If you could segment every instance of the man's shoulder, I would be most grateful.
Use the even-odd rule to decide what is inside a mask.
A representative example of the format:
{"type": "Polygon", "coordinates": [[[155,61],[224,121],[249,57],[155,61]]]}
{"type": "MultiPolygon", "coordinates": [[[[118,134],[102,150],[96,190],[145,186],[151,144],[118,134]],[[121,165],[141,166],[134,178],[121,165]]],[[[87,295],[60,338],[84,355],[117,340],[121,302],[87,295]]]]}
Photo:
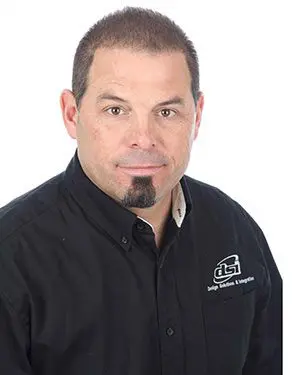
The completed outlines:
{"type": "Polygon", "coordinates": [[[185,179],[189,189],[192,199],[195,204],[201,200],[201,203],[207,205],[216,205],[223,206],[227,208],[240,209],[240,204],[236,201],[229,195],[219,188],[215,186],[202,181],[198,180],[187,175],[185,175],[185,179]]]}
{"type": "Polygon", "coordinates": [[[252,231],[260,231],[260,228],[248,211],[237,201],[231,196],[219,188],[215,186],[185,175],[185,179],[189,189],[195,211],[199,208],[199,211],[204,209],[208,215],[215,217],[213,218],[221,222],[241,223],[246,226],[252,231]]]}
{"type": "Polygon", "coordinates": [[[0,208],[0,243],[10,236],[17,232],[21,228],[34,221],[39,219],[40,216],[44,214],[57,204],[61,195],[60,192],[60,186],[64,172],[56,175],[41,184],[21,195],[15,198],[0,208]]]}

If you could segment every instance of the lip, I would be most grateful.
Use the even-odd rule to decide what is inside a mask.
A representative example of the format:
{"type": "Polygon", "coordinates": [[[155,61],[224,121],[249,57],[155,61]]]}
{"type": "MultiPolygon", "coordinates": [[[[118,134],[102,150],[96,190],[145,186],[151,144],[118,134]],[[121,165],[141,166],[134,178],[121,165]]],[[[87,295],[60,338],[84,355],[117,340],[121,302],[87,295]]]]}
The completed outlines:
{"type": "Polygon", "coordinates": [[[162,169],[164,167],[162,166],[131,166],[127,167],[119,167],[122,171],[128,174],[133,175],[139,176],[140,175],[152,175],[156,173],[162,169]]]}

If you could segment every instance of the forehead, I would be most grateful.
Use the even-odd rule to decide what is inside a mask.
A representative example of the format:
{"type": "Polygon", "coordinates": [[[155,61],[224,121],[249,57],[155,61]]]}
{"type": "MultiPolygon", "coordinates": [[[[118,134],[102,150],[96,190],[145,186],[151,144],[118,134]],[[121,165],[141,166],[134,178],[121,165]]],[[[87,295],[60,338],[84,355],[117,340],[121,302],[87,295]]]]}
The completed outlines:
{"type": "Polygon", "coordinates": [[[130,89],[140,89],[153,87],[164,90],[167,89],[184,91],[185,90],[190,90],[191,78],[184,54],[179,51],[152,53],[144,51],[138,52],[129,49],[121,48],[108,49],[100,48],[95,51],[94,59],[89,72],[89,83],[99,87],[101,83],[114,83],[130,89]]]}

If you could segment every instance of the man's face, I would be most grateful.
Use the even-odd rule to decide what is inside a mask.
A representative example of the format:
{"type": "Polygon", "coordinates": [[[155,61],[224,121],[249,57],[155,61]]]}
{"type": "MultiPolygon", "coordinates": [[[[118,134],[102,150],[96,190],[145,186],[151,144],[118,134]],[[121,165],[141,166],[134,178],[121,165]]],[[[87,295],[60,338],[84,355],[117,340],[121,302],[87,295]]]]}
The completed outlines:
{"type": "MultiPolygon", "coordinates": [[[[196,109],[190,88],[191,84],[190,74],[183,54],[179,52],[152,54],[145,52],[135,52],[128,49],[101,49],[96,50],[90,71],[87,90],[82,99],[80,110],[74,117],[73,124],[65,121],[69,134],[77,140],[79,158],[84,170],[94,183],[110,196],[126,207],[148,208],[168,195],[183,175],[188,165],[192,144],[198,133],[203,105],[203,96],[198,101],[196,109]],[[174,99],[173,103],[161,103],[174,99]]],[[[72,97],[66,100],[70,107],[75,102],[72,97]]]]}

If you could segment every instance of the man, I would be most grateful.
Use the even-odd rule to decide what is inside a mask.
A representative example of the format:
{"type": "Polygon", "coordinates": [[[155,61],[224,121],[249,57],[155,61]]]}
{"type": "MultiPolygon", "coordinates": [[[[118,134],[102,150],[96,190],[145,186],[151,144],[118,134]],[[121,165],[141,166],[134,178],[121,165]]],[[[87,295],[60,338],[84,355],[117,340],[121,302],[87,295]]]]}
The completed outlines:
{"type": "Polygon", "coordinates": [[[0,278],[0,373],[7,375],[27,374],[50,375],[124,375],[206,375],[281,375],[281,278],[263,233],[257,224],[240,205],[219,189],[185,175],[192,145],[198,134],[204,102],[203,95],[199,90],[199,76],[197,56],[192,43],[175,23],[157,12],[139,8],[126,7],[106,16],[90,29],[79,43],[74,60],[72,90],[64,90],[60,98],[63,120],[69,135],[77,141],[77,149],[66,170],[35,189],[17,198],[1,209],[0,278]]]}

